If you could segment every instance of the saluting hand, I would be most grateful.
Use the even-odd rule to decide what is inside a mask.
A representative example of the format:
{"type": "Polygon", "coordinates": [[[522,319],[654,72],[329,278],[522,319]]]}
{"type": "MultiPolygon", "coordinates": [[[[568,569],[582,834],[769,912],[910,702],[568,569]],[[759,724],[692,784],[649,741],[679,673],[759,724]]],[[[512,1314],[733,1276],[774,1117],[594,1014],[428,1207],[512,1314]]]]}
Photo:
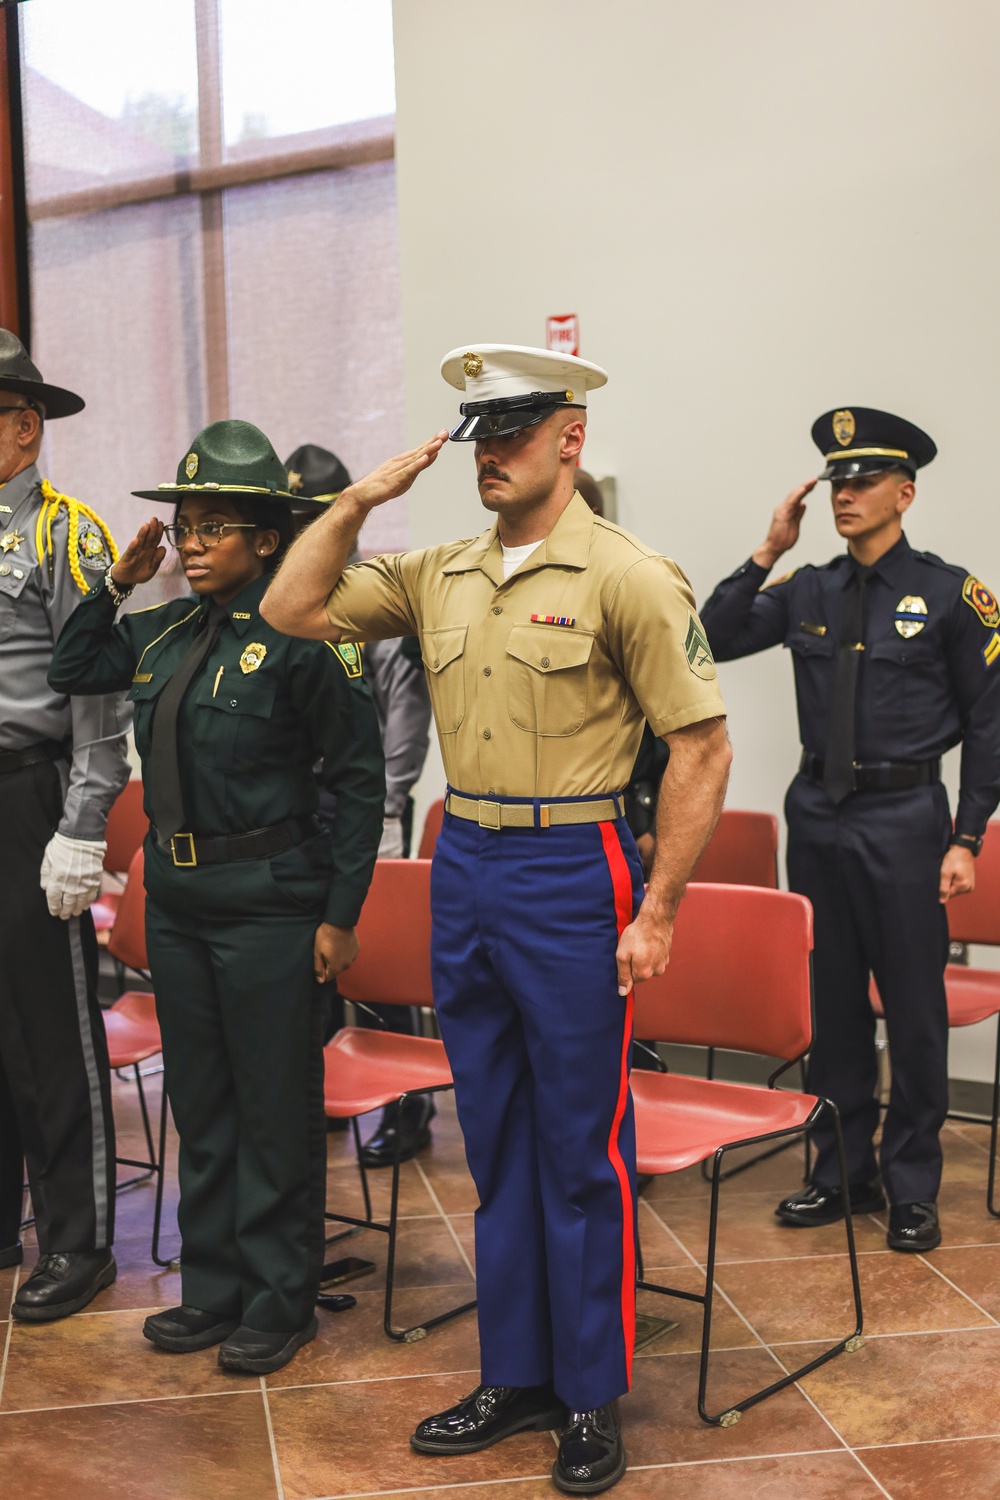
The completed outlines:
{"type": "Polygon", "coordinates": [[[368,475],[351,485],[342,493],[338,505],[343,506],[344,501],[352,501],[366,509],[373,508],[401,495],[409,489],[421,471],[433,463],[448,437],[448,430],[442,430],[418,447],[388,460],[368,475]]]}
{"type": "Polygon", "coordinates": [[[112,579],[121,588],[130,588],[149,581],[153,578],[166,556],[166,549],[161,543],[165,524],[154,517],[141,526],[135,537],[129,544],[111,570],[112,579]]]}
{"type": "Polygon", "coordinates": [[[793,489],[775,509],[767,536],[764,542],[752,555],[755,562],[769,569],[782,554],[794,546],[798,540],[801,522],[806,510],[804,500],[819,480],[816,476],[793,489]]]}
{"type": "Polygon", "coordinates": [[[975,870],[974,857],[971,851],[959,845],[951,845],[946,852],[940,869],[939,890],[939,900],[943,904],[953,897],[971,892],[975,885],[975,870]]]}

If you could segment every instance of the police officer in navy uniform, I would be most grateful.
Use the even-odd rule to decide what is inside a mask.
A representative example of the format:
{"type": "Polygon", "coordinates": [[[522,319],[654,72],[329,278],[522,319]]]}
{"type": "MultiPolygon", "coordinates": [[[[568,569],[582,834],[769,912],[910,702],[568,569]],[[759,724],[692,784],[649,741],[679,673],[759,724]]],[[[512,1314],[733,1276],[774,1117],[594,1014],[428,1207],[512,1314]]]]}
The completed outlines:
{"type": "MultiPolygon", "coordinates": [[[[775,511],[766,539],[745,564],[717,587],[701,613],[717,660],[732,660],[782,643],[792,652],[803,753],[786,800],[789,887],[809,898],[814,906],[816,1030],[809,1065],[809,1089],[836,1102],[842,1117],[852,1213],[880,1211],[889,1199],[888,1246],[899,1251],[930,1251],[942,1240],[936,1207],[942,1160],[939,1134],[948,1106],[948,1022],[943,974],[949,944],[945,904],[974,887],[974,859],[1000,793],[1000,610],[992,592],[965,569],[910,547],[901,526],[914,495],[916,472],[937,453],[931,438],[912,423],[880,410],[846,406],[825,414],[813,425],[812,437],[825,457],[835,524],[848,549],[825,566],[805,566],[768,584],[768,572],[798,537],[813,479],[795,489],[775,511]],[[879,1183],[873,1139],[879,1121],[874,1017],[868,996],[871,971],[884,1006],[893,1083],[881,1141],[879,1183]],[[962,742],[961,788],[953,825],[940,772],[941,755],[962,742]]],[[[795,1227],[830,1223],[844,1216],[833,1132],[826,1125],[814,1132],[815,1160],[810,1185],[778,1206],[778,1219],[795,1227]]]]}
{"type": "Polygon", "coordinates": [[[59,638],[49,678],[56,691],[96,694],[129,686],[151,830],[145,842],[146,930],[170,1098],[179,1136],[182,1305],[147,1317],[143,1332],[160,1349],[179,1354],[220,1344],[219,1363],[226,1371],[262,1375],[282,1367],[318,1330],[313,1310],[324,1252],[325,1136],[320,986],[352,962],[358,950],[354,928],[371,878],[381,829],[385,778],[376,717],[357,645],[291,641],[260,619],[259,604],[272,571],[292,537],[291,504],[284,468],[264,434],[247,422],[221,421],[200,432],[179,464],[176,482],[138,495],[178,505],[166,538],[177,548],[192,594],[116,617],[131,589],[153,577],[165,555],[163,522],[150,520],[78,608],[59,638]],[[324,783],[338,794],[333,832],[317,821],[314,765],[322,759],[324,783]]]}

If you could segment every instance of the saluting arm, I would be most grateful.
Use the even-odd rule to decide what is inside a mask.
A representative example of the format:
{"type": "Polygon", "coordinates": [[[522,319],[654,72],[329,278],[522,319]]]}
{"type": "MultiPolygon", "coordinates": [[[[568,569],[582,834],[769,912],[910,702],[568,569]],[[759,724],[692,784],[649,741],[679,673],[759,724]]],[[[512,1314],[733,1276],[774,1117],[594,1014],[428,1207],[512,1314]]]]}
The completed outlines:
{"type": "Polygon", "coordinates": [[[795,545],[806,508],[804,500],[817,481],[813,479],[795,488],[774,511],[766,538],[742,567],[718,585],[699,612],[716,660],[731,660],[750,655],[780,643],[786,636],[788,624],[787,589],[779,582],[764,590],[763,585],[778,559],[795,545]]]}
{"type": "Polygon", "coordinates": [[[281,565],[260,606],[261,615],[276,629],[287,635],[322,640],[340,640],[340,634],[332,627],[325,604],[341,577],[365,519],[372,509],[406,492],[421,471],[433,463],[448,435],[444,430],[420,446],[386,462],[363,479],[347,487],[326,514],[300,534],[281,565]]]}
{"type": "Polygon", "coordinates": [[[48,674],[49,685],[55,692],[72,695],[106,694],[126,690],[131,684],[137,660],[131,629],[126,619],[116,624],[117,607],[102,579],[90,594],[82,598],[63,628],[56,643],[48,674]]]}

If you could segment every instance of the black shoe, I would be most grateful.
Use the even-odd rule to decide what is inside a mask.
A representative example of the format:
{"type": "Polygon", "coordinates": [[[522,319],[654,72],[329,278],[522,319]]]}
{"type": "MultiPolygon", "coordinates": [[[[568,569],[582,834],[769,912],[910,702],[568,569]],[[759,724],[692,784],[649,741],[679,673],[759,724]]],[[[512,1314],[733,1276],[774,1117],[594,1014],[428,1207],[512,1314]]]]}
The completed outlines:
{"type": "Polygon", "coordinates": [[[613,1486],[626,1471],[626,1455],[622,1440],[617,1403],[611,1403],[590,1411],[571,1413],[568,1425],[560,1440],[558,1456],[552,1470],[553,1481],[557,1488],[569,1494],[594,1494],[613,1486]]]}
{"type": "MultiPolygon", "coordinates": [[[[798,1227],[815,1227],[830,1224],[843,1219],[845,1215],[842,1191],[836,1188],[826,1188],[810,1184],[800,1193],[783,1200],[775,1210],[776,1216],[785,1223],[798,1227]]],[[[849,1189],[851,1215],[879,1212],[887,1206],[880,1184],[876,1181],[851,1185],[849,1189]]]]}
{"type": "Polygon", "coordinates": [[[147,1317],[142,1328],[143,1336],[163,1350],[180,1353],[193,1352],[221,1343],[239,1327],[239,1318],[222,1318],[219,1314],[187,1306],[181,1306],[147,1317]]]}
{"type": "Polygon", "coordinates": [[[398,1134],[400,1147],[400,1161],[408,1161],[431,1142],[429,1124],[436,1112],[433,1099],[426,1095],[416,1095],[407,1100],[401,1113],[397,1105],[386,1106],[378,1130],[361,1149],[361,1161],[366,1168],[391,1167],[394,1161],[398,1134]]]}
{"type": "Polygon", "coordinates": [[[221,1344],[217,1363],[226,1371],[261,1375],[274,1372],[288,1363],[299,1349],[315,1338],[318,1330],[318,1321],[314,1315],[304,1328],[295,1332],[268,1332],[256,1330],[242,1324],[221,1344]]]}
{"type": "Polygon", "coordinates": [[[16,1242],[0,1250],[0,1269],[7,1269],[21,1264],[23,1260],[23,1248],[21,1240],[17,1240],[16,1242]]]}
{"type": "Polygon", "coordinates": [[[941,1244],[942,1236],[935,1202],[921,1202],[911,1204],[891,1206],[887,1236],[887,1244],[890,1249],[907,1252],[919,1252],[933,1250],[941,1244]]]}
{"type": "Polygon", "coordinates": [[[40,1322],[53,1321],[71,1315],[89,1304],[100,1291],[113,1283],[117,1275],[116,1264],[110,1249],[86,1252],[51,1253],[42,1256],[32,1273],[18,1290],[11,1308],[12,1315],[17,1321],[40,1322]]]}
{"type": "Polygon", "coordinates": [[[481,1385],[452,1408],[422,1421],[410,1439],[410,1445],[415,1451],[437,1454],[466,1454],[480,1451],[522,1430],[546,1431],[559,1426],[565,1421],[566,1407],[556,1397],[551,1384],[530,1387],[496,1387],[481,1385]]]}

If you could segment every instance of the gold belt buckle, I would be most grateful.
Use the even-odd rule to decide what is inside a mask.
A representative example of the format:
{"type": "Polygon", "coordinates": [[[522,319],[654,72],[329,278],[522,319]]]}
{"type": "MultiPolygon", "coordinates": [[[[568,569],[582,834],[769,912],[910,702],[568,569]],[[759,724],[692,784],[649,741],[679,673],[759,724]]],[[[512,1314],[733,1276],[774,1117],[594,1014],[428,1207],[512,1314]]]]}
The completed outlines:
{"type": "Polygon", "coordinates": [[[197,866],[196,852],[193,834],[187,833],[179,833],[172,836],[170,840],[170,849],[174,865],[180,868],[192,868],[197,866]],[[188,841],[188,852],[191,858],[183,859],[178,856],[178,851],[175,846],[177,841],[185,839],[188,841]]]}
{"type": "Polygon", "coordinates": [[[478,805],[478,821],[480,827],[497,831],[501,830],[501,804],[494,802],[479,800],[478,805]]]}

